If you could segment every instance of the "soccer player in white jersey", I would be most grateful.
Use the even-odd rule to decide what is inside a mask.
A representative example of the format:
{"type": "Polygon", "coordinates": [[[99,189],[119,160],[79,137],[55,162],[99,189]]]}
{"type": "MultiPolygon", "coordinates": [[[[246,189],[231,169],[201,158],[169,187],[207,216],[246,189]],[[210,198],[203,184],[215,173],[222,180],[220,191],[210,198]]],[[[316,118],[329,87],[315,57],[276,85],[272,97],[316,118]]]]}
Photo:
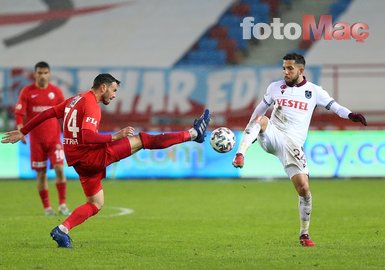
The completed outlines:
{"type": "Polygon", "coordinates": [[[316,105],[321,106],[336,113],[339,117],[347,119],[367,125],[365,117],[361,114],[355,113],[337,103],[323,88],[308,81],[304,78],[305,60],[303,56],[298,54],[292,54],[288,54],[283,57],[283,70],[284,80],[274,82],[269,85],[263,99],[256,107],[245,129],[237,152],[232,163],[235,168],[242,168],[244,165],[244,157],[247,150],[254,141],[258,140],[261,146],[265,151],[278,157],[282,164],[286,173],[293,183],[299,197],[300,232],[299,236],[300,244],[307,247],[311,247],[315,245],[309,236],[309,230],[310,216],[312,208],[312,198],[309,186],[309,174],[305,155],[303,149],[303,145],[306,139],[312,115],[316,105]],[[264,115],[271,104],[274,106],[270,119],[264,115]]]}

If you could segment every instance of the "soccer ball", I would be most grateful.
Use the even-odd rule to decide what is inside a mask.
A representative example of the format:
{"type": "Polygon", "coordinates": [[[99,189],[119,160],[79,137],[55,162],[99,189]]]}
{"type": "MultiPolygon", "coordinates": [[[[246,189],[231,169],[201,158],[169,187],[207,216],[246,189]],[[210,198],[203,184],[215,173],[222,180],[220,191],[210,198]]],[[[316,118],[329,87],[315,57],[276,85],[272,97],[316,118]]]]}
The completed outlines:
{"type": "Polygon", "coordinates": [[[224,153],[228,152],[232,150],[235,144],[235,138],[234,134],[229,128],[225,127],[220,127],[212,131],[210,139],[210,143],[213,149],[218,152],[220,153],[224,153]]]}

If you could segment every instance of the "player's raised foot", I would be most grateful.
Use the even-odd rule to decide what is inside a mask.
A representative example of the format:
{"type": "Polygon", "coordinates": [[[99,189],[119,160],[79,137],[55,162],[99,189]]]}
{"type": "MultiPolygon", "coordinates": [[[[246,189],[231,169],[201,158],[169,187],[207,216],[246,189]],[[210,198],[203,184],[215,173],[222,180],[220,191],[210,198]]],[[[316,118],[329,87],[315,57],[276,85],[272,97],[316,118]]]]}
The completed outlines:
{"type": "Polygon", "coordinates": [[[193,126],[193,127],[197,132],[197,137],[193,140],[199,143],[205,142],[204,141],[206,134],[206,130],[209,124],[211,117],[210,113],[208,109],[205,109],[205,110],[201,116],[197,119],[195,119],[193,126]]]}
{"type": "Polygon", "coordinates": [[[72,248],[71,241],[71,239],[68,234],[67,234],[60,230],[58,226],[56,226],[50,233],[52,239],[56,241],[58,245],[58,247],[68,248],[72,248]]]}
{"type": "Polygon", "coordinates": [[[61,204],[58,208],[58,211],[60,215],[67,216],[69,216],[71,213],[70,209],[64,204],[62,206],[61,204]]]}
{"type": "Polygon", "coordinates": [[[56,214],[54,210],[50,207],[49,208],[45,208],[44,210],[45,216],[50,217],[56,216],[56,214]]]}
{"type": "Polygon", "coordinates": [[[300,239],[300,244],[305,247],[314,247],[315,245],[315,243],[311,240],[309,235],[307,234],[302,234],[299,239],[300,239]]]}
{"type": "Polygon", "coordinates": [[[236,156],[234,158],[232,163],[235,168],[242,168],[244,165],[244,158],[243,154],[239,153],[236,153],[236,156]]]}

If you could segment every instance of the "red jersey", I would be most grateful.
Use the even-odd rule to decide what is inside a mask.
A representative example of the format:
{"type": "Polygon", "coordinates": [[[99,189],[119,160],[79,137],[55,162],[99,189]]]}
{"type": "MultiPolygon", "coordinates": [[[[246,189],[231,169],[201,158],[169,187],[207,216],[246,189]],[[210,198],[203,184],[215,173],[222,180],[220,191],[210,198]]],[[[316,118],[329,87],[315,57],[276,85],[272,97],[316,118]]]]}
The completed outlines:
{"type": "MultiPolygon", "coordinates": [[[[47,88],[43,89],[38,88],[34,83],[27,86],[22,89],[15,107],[15,120],[17,125],[24,124],[24,117],[26,121],[28,121],[41,112],[63,102],[65,100],[61,89],[51,84],[48,84],[47,88]]],[[[38,142],[47,142],[45,143],[56,142],[60,137],[60,125],[57,119],[52,118],[45,121],[31,131],[30,136],[31,143],[38,142]]]]}
{"type": "Polygon", "coordinates": [[[98,144],[84,144],[82,136],[82,130],[87,129],[97,133],[99,127],[101,116],[101,110],[96,99],[95,94],[91,91],[70,98],[61,104],[54,107],[58,119],[59,118],[64,118],[63,125],[63,143],[66,159],[69,166],[71,166],[78,161],[87,157],[87,153],[90,149],[95,148],[104,147],[104,145],[98,144]]]}

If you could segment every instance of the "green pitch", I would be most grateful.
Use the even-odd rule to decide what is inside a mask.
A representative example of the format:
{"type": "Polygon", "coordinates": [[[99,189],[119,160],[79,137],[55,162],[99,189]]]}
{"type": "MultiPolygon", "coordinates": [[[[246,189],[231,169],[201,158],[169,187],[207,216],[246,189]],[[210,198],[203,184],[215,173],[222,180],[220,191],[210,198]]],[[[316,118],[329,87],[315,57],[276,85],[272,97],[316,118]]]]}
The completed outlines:
{"type": "MultiPolygon", "coordinates": [[[[116,181],[106,180],[104,184],[106,201],[105,208],[98,214],[70,232],[74,249],[59,249],[49,235],[50,230],[64,219],[60,217],[44,217],[33,181],[0,181],[0,269],[185,269],[376,269],[385,269],[385,180],[324,181],[311,180],[313,199],[313,211],[311,223],[311,235],[317,246],[313,248],[302,248],[298,242],[298,228],[299,224],[296,193],[289,181],[262,182],[258,181],[200,181],[194,180],[174,181],[116,181]]],[[[68,203],[71,208],[84,202],[79,182],[75,180],[68,183],[68,203]]],[[[53,206],[57,207],[56,190],[50,181],[50,195],[53,206]]]]}

